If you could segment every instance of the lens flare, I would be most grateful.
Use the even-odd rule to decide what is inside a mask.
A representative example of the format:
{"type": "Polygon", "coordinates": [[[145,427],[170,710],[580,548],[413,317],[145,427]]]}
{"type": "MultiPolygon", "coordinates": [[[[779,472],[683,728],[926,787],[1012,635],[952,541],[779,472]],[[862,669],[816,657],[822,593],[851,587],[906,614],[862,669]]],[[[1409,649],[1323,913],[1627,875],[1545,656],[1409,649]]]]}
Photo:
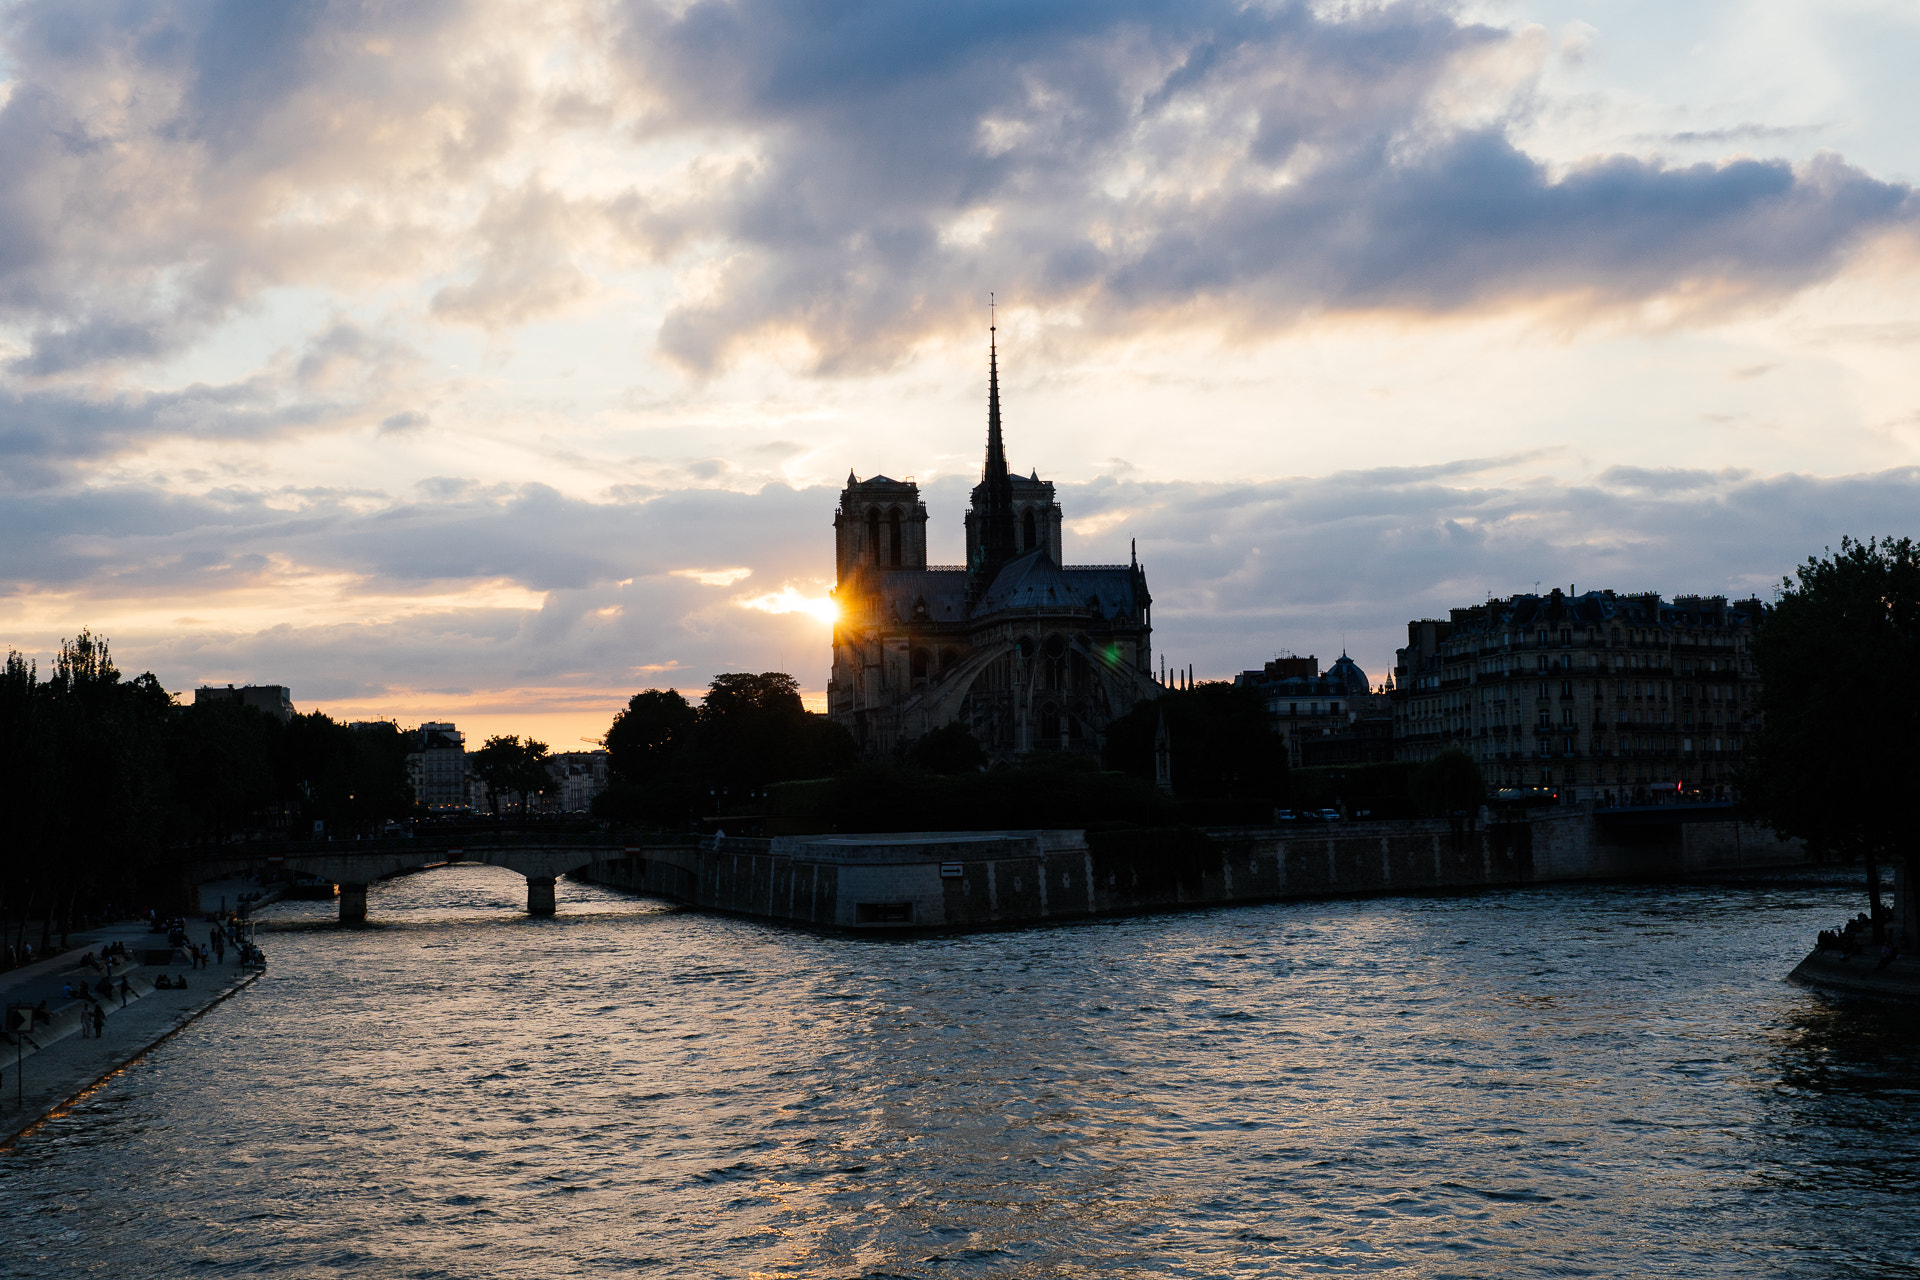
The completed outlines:
{"type": "Polygon", "coordinates": [[[808,614],[821,622],[830,625],[840,616],[838,606],[831,596],[809,596],[788,584],[776,592],[753,597],[741,597],[736,601],[740,606],[773,614],[800,613],[808,614]]]}

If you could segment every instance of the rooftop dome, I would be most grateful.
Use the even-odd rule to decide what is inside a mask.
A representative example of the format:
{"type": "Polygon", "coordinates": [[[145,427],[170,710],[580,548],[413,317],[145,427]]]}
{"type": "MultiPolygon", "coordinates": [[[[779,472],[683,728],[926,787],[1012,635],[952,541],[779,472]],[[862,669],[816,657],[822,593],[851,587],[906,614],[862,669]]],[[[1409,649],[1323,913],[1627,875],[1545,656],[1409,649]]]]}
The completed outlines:
{"type": "Polygon", "coordinates": [[[1343,651],[1341,655],[1325,674],[1329,681],[1341,684],[1348,695],[1371,693],[1371,684],[1365,672],[1343,651]]]}

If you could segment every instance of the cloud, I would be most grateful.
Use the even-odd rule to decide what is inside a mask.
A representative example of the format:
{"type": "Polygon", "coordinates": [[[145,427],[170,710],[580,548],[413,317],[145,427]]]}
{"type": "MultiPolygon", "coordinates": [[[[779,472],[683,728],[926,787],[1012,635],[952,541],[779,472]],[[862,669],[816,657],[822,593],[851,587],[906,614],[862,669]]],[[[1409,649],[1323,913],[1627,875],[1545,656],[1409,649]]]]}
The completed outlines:
{"type": "MultiPolygon", "coordinates": [[[[151,666],[174,688],[202,678],[272,680],[369,707],[456,683],[499,707],[609,702],[671,670],[682,687],[698,687],[719,670],[791,670],[806,688],[823,688],[828,660],[821,586],[832,574],[832,538],[820,529],[836,498],[828,489],[679,492],[640,502],[574,500],[540,487],[449,485],[371,504],[365,494],[215,491],[188,499],[138,487],[33,496],[0,508],[0,612],[11,634],[53,640],[87,623],[110,634],[129,669],[151,666]],[[746,596],[722,589],[747,571],[780,589],[746,596]],[[686,570],[694,554],[727,570],[686,570]]],[[[1370,470],[1240,485],[1106,479],[1060,487],[1068,518],[1123,517],[1067,544],[1070,562],[1124,562],[1134,537],[1154,595],[1155,648],[1208,674],[1231,674],[1285,648],[1329,656],[1343,644],[1377,680],[1410,621],[1539,585],[1764,596],[1797,564],[1850,534],[1910,533],[1920,502],[1920,467],[1825,479],[1801,474],[1609,471],[1586,483],[1506,482],[1510,459],[1423,469],[1370,470]]],[[[926,490],[938,536],[956,535],[967,485],[955,477],[926,490]]]]}
{"type": "Polygon", "coordinates": [[[708,371],[761,339],[798,339],[827,372],[886,367],[926,339],[972,323],[986,290],[1092,337],[1181,324],[1235,334],[1271,332],[1327,312],[1386,311],[1431,315],[1555,302],[1600,309],[1678,298],[1697,308],[1775,297],[1829,277],[1870,237],[1914,223],[1913,194],[1831,156],[1676,166],[1634,155],[1601,155],[1560,171],[1515,147],[1508,129],[1529,119],[1547,46],[1532,32],[1464,21],[1450,7],[1416,1],[1350,6],[1198,0],[899,6],[872,0],[631,0],[611,6],[460,0],[405,5],[253,4],[240,0],[22,0],[0,22],[11,80],[0,125],[0,318],[32,336],[10,371],[43,379],[161,361],[205,341],[277,289],[314,286],[340,299],[405,283],[430,318],[498,333],[592,301],[606,273],[644,262],[676,272],[656,339],[682,365],[708,371]]]}
{"type": "Polygon", "coordinates": [[[430,424],[430,417],[423,412],[415,410],[403,410],[390,415],[381,421],[380,430],[382,434],[394,434],[418,429],[430,424]]]}
{"type": "Polygon", "coordinates": [[[243,0],[160,0],[131,7],[106,0],[26,0],[0,16],[0,40],[11,77],[0,125],[0,316],[37,327],[32,352],[15,370],[42,376],[165,354],[205,335],[269,288],[295,282],[347,289],[429,263],[444,250],[434,230],[440,193],[507,149],[521,115],[530,55],[488,20],[503,17],[500,4],[436,0],[402,6],[247,3],[243,0]]]}
{"type": "Polygon", "coordinates": [[[1505,129],[1527,111],[1529,83],[1489,109],[1475,85],[1496,55],[1525,56],[1526,34],[1461,22],[1439,7],[1412,3],[1332,8],[1302,4],[1154,3],[947,6],[937,14],[871,2],[790,6],[763,0],[628,5],[624,63],[657,102],[646,127],[663,134],[731,128],[751,140],[756,161],[711,184],[706,217],[734,250],[703,297],[682,300],[661,325],[662,348],[701,370],[770,335],[804,334],[825,369],[857,369],[894,360],[988,292],[1104,332],[1175,323],[1267,332],[1328,311],[1404,311],[1428,315],[1565,300],[1595,309],[1681,298],[1696,307],[1778,296],[1830,276],[1863,241],[1889,228],[1912,229],[1916,207],[1909,187],[1877,180],[1835,157],[1677,166],[1629,155],[1598,156],[1558,173],[1509,142],[1505,129]]]}

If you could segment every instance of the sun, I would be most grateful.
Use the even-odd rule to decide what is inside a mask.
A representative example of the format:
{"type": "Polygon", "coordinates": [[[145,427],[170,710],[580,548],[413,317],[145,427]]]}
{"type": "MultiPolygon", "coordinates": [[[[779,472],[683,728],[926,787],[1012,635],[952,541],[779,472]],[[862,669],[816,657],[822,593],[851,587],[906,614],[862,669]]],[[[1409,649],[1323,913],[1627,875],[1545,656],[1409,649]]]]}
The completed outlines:
{"type": "Polygon", "coordinates": [[[753,597],[741,597],[736,601],[740,606],[775,614],[804,613],[827,625],[835,624],[840,615],[839,605],[830,594],[822,596],[809,596],[789,584],[775,592],[753,597]]]}

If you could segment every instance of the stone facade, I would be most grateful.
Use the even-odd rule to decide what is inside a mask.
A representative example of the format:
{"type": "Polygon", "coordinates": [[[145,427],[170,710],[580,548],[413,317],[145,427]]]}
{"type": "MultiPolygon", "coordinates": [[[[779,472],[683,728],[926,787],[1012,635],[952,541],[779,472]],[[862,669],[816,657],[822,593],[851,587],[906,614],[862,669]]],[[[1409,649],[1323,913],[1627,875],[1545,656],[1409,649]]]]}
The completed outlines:
{"type": "Polygon", "coordinates": [[[1396,757],[1418,762],[1454,746],[1470,753],[1496,787],[1554,787],[1566,800],[1602,797],[1629,800],[1698,791],[1712,795],[1722,791],[1754,723],[1757,681],[1748,650],[1762,607],[1758,600],[1729,602],[1725,597],[1626,595],[1600,590],[1576,595],[1555,590],[1545,595],[1519,595],[1453,611],[1449,618],[1410,621],[1408,645],[1397,652],[1394,698],[1396,757]]]}
{"type": "Polygon", "coordinates": [[[470,807],[469,775],[463,736],[452,722],[428,722],[409,732],[410,744],[407,767],[417,804],[434,811],[447,811],[470,807]]]}
{"type": "Polygon", "coordinates": [[[849,476],[836,515],[836,610],[828,714],[850,730],[868,757],[885,757],[930,730],[958,721],[966,724],[992,758],[1007,759],[1035,751],[1097,752],[1106,724],[1160,691],[1150,674],[1151,598],[1141,565],[1063,566],[1062,514],[1051,483],[1008,473],[1001,430],[996,353],[990,352],[988,441],[985,467],[965,518],[967,563],[956,567],[927,564],[927,511],[914,481],[849,476]]]}
{"type": "Polygon", "coordinates": [[[1387,762],[1394,758],[1393,713],[1389,694],[1372,690],[1365,672],[1345,653],[1325,672],[1319,672],[1316,657],[1282,657],[1266,663],[1262,669],[1242,671],[1234,683],[1255,689],[1263,696],[1271,726],[1287,745],[1290,767],[1317,767],[1387,762]]]}
{"type": "Polygon", "coordinates": [[[696,845],[648,845],[575,873],[595,882],[707,908],[801,925],[856,930],[989,928],[1175,908],[1381,893],[1416,893],[1588,880],[1659,880],[1806,865],[1805,847],[1735,821],[1729,806],[1672,807],[1616,813],[1582,805],[1460,832],[1441,819],[1341,824],[1329,827],[1217,829],[1201,833],[1147,832],[1119,844],[1077,830],[901,833],[774,838],[705,837],[696,845]]]}

